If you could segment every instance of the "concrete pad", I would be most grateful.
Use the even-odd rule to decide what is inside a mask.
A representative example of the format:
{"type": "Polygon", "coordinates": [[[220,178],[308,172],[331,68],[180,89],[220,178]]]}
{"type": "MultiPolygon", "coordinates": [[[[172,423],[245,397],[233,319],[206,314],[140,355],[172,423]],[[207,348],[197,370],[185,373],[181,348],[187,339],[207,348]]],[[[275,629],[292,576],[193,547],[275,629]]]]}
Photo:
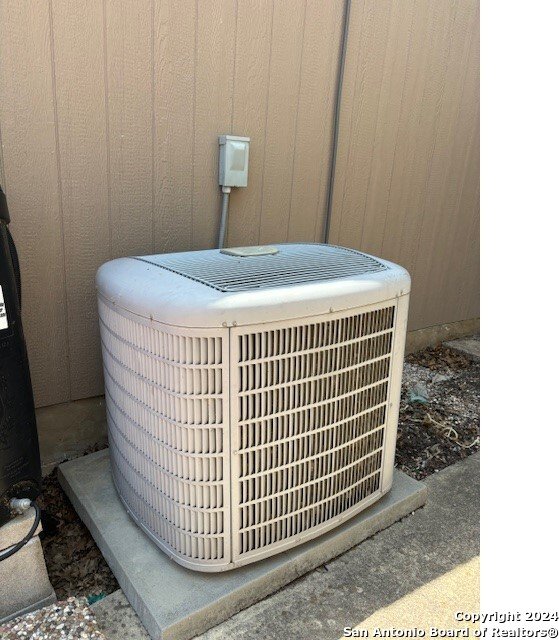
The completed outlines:
{"type": "Polygon", "coordinates": [[[480,339],[478,335],[473,337],[463,338],[442,343],[445,346],[462,354],[477,362],[480,362],[480,339]]]}
{"type": "MultiPolygon", "coordinates": [[[[392,612],[392,606],[409,594],[406,604],[414,609],[417,622],[438,621],[440,613],[437,597],[430,599],[423,597],[422,586],[429,585],[428,591],[433,594],[439,589],[429,588],[433,581],[436,588],[442,585],[437,579],[463,565],[466,570],[450,575],[463,578],[443,581],[446,588],[457,590],[451,598],[458,603],[463,597],[465,607],[475,599],[478,578],[471,560],[479,557],[479,454],[475,454],[425,479],[429,497],[425,507],[378,533],[324,566],[314,571],[200,636],[199,640],[258,640],[265,638],[276,640],[339,640],[346,626],[357,628],[374,613],[385,608],[392,612]]],[[[109,640],[122,638],[111,635],[114,629],[102,627],[109,640]]],[[[381,625],[388,624],[388,612],[381,625]]],[[[413,626],[397,622],[396,627],[413,626]]]]}
{"type": "Polygon", "coordinates": [[[202,574],[182,568],[171,560],[151,542],[133,522],[118,498],[111,479],[108,451],[104,450],[63,464],[59,469],[60,481],[78,513],[91,532],[127,597],[153,639],[187,639],[203,632],[270,594],[302,575],[349,549],[375,533],[389,526],[423,505],[426,500],[426,486],[396,470],[392,491],[378,502],[342,525],[313,541],[257,563],[221,574],[202,574]]]}
{"type": "MultiPolygon", "coordinates": [[[[4,623],[11,619],[43,607],[56,601],[56,597],[48,577],[41,544],[38,534],[42,531],[40,523],[35,534],[24,547],[10,557],[0,563],[0,623],[4,623]]],[[[35,513],[33,509],[29,509],[22,515],[15,517],[0,528],[0,551],[4,551],[16,544],[27,535],[34,521],[35,513]]]]}
{"type": "MultiPolygon", "coordinates": [[[[327,564],[318,568],[200,636],[198,640],[258,640],[262,638],[310,640],[337,640],[342,636],[344,627],[362,628],[372,621],[382,628],[422,625],[445,626],[442,621],[448,618],[448,609],[479,610],[479,453],[425,479],[430,498],[425,507],[363,542],[327,564]],[[445,606],[441,608],[439,600],[443,595],[445,606]]],[[[92,606],[99,625],[109,640],[149,640],[149,636],[120,589],[92,606]]]]}

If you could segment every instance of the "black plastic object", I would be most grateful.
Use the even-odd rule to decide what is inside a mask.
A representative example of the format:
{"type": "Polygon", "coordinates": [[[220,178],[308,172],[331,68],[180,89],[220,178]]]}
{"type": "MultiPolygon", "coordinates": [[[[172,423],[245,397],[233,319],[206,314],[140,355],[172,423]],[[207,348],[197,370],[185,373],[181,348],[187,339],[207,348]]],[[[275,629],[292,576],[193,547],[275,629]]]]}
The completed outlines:
{"type": "Polygon", "coordinates": [[[10,518],[9,500],[14,497],[35,499],[40,494],[41,468],[32,387],[20,311],[21,301],[19,269],[15,247],[8,228],[9,216],[5,195],[0,187],[0,526],[10,518]]]}

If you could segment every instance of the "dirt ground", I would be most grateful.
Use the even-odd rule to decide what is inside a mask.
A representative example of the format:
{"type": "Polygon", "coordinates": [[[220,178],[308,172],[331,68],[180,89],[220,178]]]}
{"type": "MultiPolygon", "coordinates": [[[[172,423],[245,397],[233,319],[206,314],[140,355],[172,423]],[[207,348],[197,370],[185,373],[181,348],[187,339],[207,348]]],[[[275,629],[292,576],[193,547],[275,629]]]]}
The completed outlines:
{"type": "Polygon", "coordinates": [[[43,480],[43,493],[39,501],[42,511],[43,532],[40,534],[48,573],[53,587],[59,600],[72,596],[87,596],[91,602],[118,589],[118,584],[87,528],[83,524],[60,486],[55,470],[43,480]]]}
{"type": "Polygon", "coordinates": [[[480,366],[466,357],[442,346],[416,353],[406,357],[404,368],[396,456],[396,467],[417,479],[422,479],[479,450],[479,400],[480,366]]]}
{"type": "MultiPolygon", "coordinates": [[[[479,450],[479,364],[444,347],[423,350],[405,358],[396,458],[396,466],[416,479],[421,479],[479,450]]],[[[116,590],[119,586],[89,532],[82,523],[59,485],[55,470],[44,479],[44,490],[40,503],[43,513],[43,531],[41,535],[48,572],[53,586],[59,599],[75,596],[85,596],[91,602],[116,590]]]]}

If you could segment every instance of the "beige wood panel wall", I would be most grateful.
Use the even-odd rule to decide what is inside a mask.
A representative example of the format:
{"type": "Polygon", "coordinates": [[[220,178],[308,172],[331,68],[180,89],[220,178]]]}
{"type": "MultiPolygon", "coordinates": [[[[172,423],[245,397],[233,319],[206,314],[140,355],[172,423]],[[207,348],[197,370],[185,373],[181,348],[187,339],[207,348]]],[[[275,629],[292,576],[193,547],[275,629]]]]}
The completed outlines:
{"type": "MultiPolygon", "coordinates": [[[[22,265],[24,320],[37,405],[48,405],[102,393],[102,382],[93,280],[97,267],[113,256],[214,247],[219,221],[220,193],[217,184],[217,135],[226,132],[252,137],[249,187],[231,194],[229,244],[308,240],[320,242],[324,225],[337,69],[345,0],[0,0],[0,179],[6,191],[22,265]]],[[[472,0],[353,0],[343,98],[331,241],[368,250],[403,263],[414,275],[412,326],[417,327],[477,316],[478,187],[477,4],[472,0]]]]}
{"type": "Polygon", "coordinates": [[[93,279],[98,266],[114,256],[215,247],[219,220],[220,193],[217,184],[218,135],[226,132],[251,136],[250,186],[231,195],[230,244],[247,244],[265,241],[320,239],[329,162],[332,117],[344,0],[71,0],[0,0],[0,131],[2,146],[0,177],[7,196],[22,265],[24,320],[37,405],[47,405],[103,393],[93,279]]]}
{"type": "Polygon", "coordinates": [[[477,0],[353,0],[345,73],[330,241],[364,250],[404,265],[412,275],[410,329],[477,317],[479,313],[479,4],[477,0]]]}

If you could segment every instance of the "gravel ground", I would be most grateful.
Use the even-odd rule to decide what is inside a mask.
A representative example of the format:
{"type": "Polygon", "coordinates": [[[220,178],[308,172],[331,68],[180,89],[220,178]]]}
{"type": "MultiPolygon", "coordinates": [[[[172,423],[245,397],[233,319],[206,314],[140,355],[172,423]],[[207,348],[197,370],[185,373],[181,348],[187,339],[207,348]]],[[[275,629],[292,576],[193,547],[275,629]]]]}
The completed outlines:
{"type": "MultiPolygon", "coordinates": [[[[404,368],[401,408],[397,443],[396,466],[417,479],[421,479],[479,450],[479,363],[474,363],[466,357],[444,347],[438,347],[407,356],[404,368]]],[[[118,585],[89,532],[81,522],[59,484],[54,470],[44,481],[44,492],[40,502],[44,512],[42,540],[48,572],[58,598],[73,596],[87,596],[90,602],[116,590],[118,585]]]]}
{"type": "Polygon", "coordinates": [[[0,637],[4,640],[53,640],[57,639],[72,640],[105,640],[105,636],[98,628],[92,612],[89,608],[85,599],[70,598],[65,601],[59,602],[31,613],[22,616],[0,626],[0,637]]]}

